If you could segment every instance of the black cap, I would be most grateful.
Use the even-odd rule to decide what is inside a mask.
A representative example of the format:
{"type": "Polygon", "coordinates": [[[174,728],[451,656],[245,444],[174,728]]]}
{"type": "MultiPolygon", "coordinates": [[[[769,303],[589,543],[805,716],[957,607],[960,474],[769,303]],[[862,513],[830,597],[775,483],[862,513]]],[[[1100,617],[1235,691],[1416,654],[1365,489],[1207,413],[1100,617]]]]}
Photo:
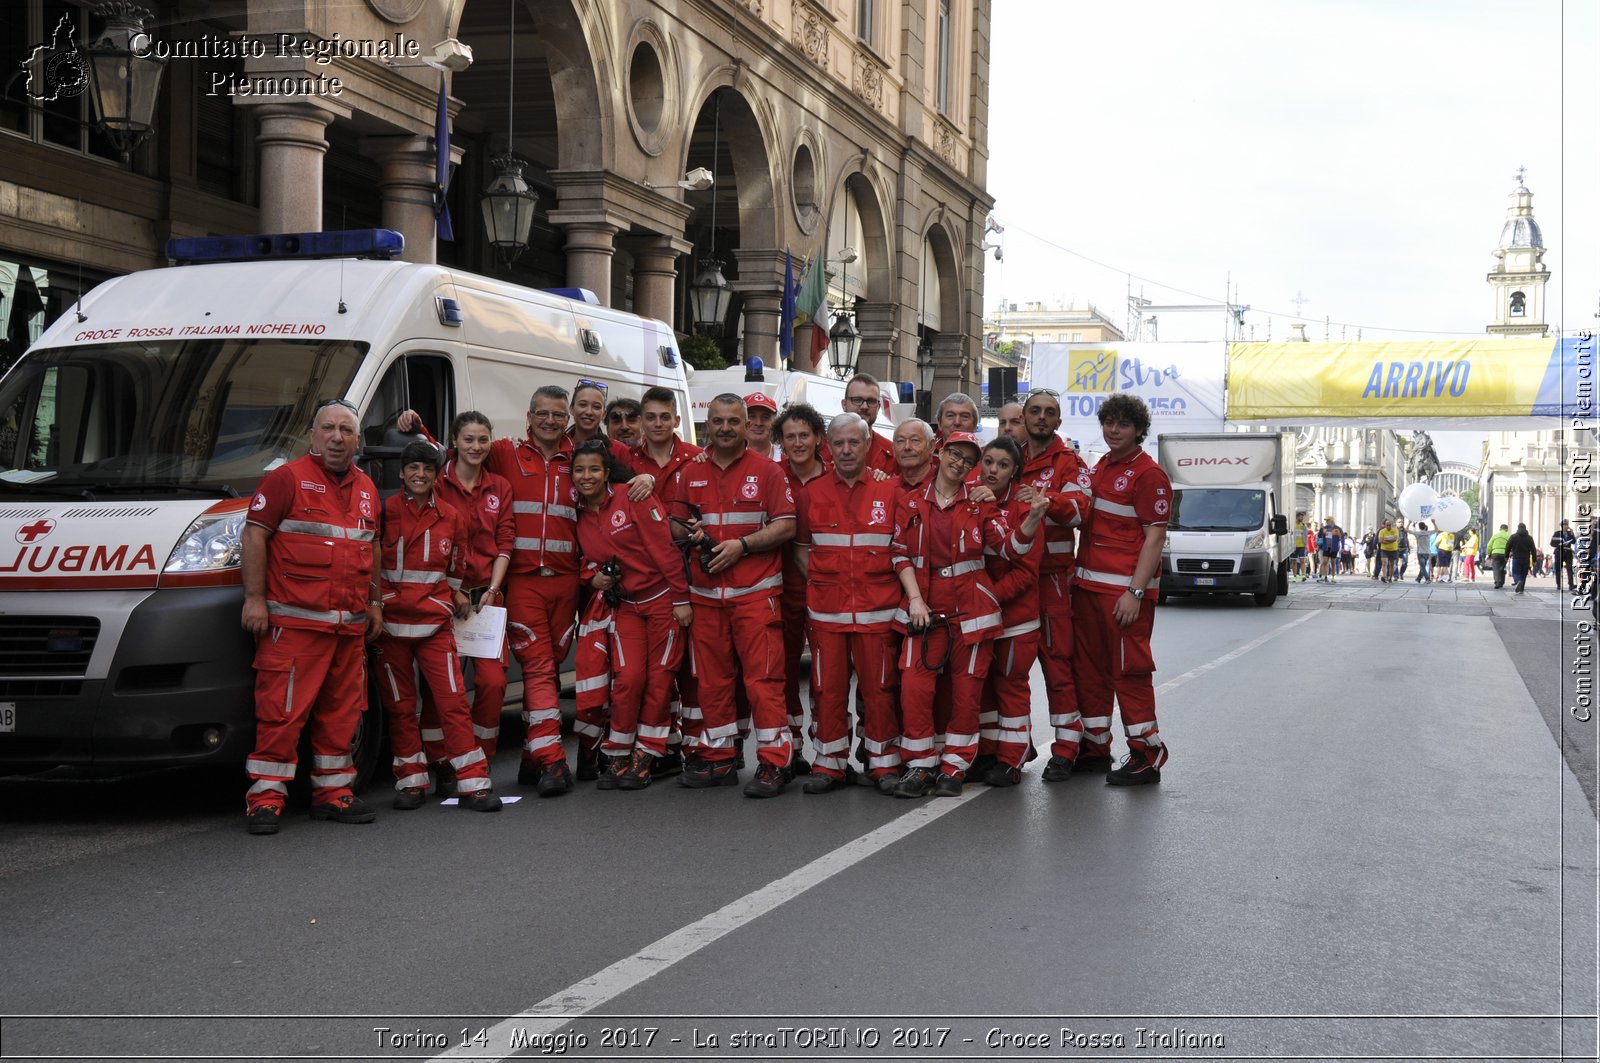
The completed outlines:
{"type": "Polygon", "coordinates": [[[431,466],[436,469],[440,466],[440,454],[438,448],[433,444],[424,440],[415,440],[406,444],[401,453],[401,467],[414,463],[420,462],[431,466]]]}

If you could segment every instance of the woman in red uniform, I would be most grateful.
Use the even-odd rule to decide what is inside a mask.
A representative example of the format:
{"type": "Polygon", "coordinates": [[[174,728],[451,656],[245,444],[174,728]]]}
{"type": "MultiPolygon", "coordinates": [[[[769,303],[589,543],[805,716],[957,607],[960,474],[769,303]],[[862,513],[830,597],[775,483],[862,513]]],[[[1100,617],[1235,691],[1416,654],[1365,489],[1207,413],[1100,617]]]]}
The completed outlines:
{"type": "Polygon", "coordinates": [[[897,509],[893,550],[895,568],[907,596],[904,647],[901,660],[902,758],[907,767],[893,794],[900,797],[959,796],[967,769],[976,753],[981,692],[990,666],[994,638],[1002,628],[1001,608],[986,571],[984,557],[987,548],[1010,560],[1032,547],[1010,531],[995,504],[971,499],[965,477],[979,462],[980,443],[974,434],[955,430],[946,437],[935,478],[901,496],[897,509]],[[935,719],[935,696],[940,686],[948,687],[950,708],[946,722],[935,719]]]}
{"type": "MultiPolygon", "coordinates": [[[[436,496],[456,512],[463,525],[461,532],[462,587],[477,610],[487,605],[503,606],[505,584],[514,538],[511,482],[485,468],[494,429],[488,418],[477,410],[459,413],[451,425],[452,456],[440,472],[435,488],[436,496]]],[[[498,658],[463,658],[473,664],[472,729],[479,748],[491,759],[496,751],[506,686],[507,649],[503,640],[498,658]]],[[[454,791],[454,774],[444,753],[436,708],[430,695],[424,697],[421,726],[428,755],[436,770],[438,796],[448,798],[454,791]]]]}
{"type": "Polygon", "coordinates": [[[981,459],[981,483],[993,492],[997,505],[1009,525],[1030,541],[1027,551],[1014,550],[1012,560],[986,549],[986,569],[1002,608],[1002,629],[995,635],[993,655],[980,707],[978,754],[967,776],[991,786],[1010,786],[1020,782],[1020,771],[1032,748],[1030,735],[1031,695],[1029,676],[1038,655],[1040,622],[1037,591],[1043,550],[1032,548],[1031,540],[1041,525],[1049,505],[1049,496],[1026,485],[1013,485],[1013,476],[1024,466],[1022,451],[1012,439],[1002,435],[985,446],[981,459]]]}
{"type": "Polygon", "coordinates": [[[610,639],[610,724],[599,750],[610,759],[609,770],[598,777],[602,789],[642,789],[650,784],[652,759],[667,754],[673,676],[681,662],[692,613],[681,554],[672,541],[662,504],[652,496],[638,503],[608,485],[608,445],[598,439],[580,445],[573,455],[572,477],[579,504],[577,532],[584,573],[597,593],[612,592],[613,612],[610,639]]]}

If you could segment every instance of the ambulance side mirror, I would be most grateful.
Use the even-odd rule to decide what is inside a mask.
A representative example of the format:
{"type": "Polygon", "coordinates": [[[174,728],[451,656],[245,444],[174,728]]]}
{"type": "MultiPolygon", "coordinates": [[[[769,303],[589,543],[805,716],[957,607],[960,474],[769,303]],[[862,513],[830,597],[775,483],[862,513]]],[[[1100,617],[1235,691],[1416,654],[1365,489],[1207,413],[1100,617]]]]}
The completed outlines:
{"type": "Polygon", "coordinates": [[[1276,514],[1272,517],[1271,524],[1271,531],[1274,536],[1282,536],[1288,534],[1288,527],[1287,516],[1283,514],[1276,514]]]}

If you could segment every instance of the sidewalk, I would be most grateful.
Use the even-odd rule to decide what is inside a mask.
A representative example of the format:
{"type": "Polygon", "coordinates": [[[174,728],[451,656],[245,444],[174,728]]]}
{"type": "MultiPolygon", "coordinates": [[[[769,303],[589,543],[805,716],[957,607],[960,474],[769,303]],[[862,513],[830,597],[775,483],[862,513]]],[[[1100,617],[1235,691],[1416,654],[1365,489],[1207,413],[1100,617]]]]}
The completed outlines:
{"type": "Polygon", "coordinates": [[[1453,583],[1415,583],[1410,574],[1404,582],[1385,584],[1362,573],[1338,576],[1333,584],[1291,581],[1287,598],[1280,598],[1280,606],[1292,609],[1326,609],[1459,615],[1486,615],[1509,618],[1552,620],[1589,618],[1589,609],[1572,609],[1571,596],[1564,585],[1559,595],[1552,576],[1529,578],[1524,594],[1514,593],[1509,577],[1503,590],[1494,590],[1492,575],[1479,575],[1477,582],[1467,582],[1459,578],[1453,583]]]}

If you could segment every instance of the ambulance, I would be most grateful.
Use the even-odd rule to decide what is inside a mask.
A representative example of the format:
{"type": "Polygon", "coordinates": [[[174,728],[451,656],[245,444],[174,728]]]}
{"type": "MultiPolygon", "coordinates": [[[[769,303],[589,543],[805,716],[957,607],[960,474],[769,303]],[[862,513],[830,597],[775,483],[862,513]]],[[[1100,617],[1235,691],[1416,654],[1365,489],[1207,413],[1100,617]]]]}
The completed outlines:
{"type": "MultiPolygon", "coordinates": [[[[411,437],[395,430],[396,415],[409,407],[442,436],[457,412],[474,408],[489,415],[497,436],[522,437],[531,393],[539,385],[598,381],[614,396],[639,397],[649,386],[668,386],[687,409],[689,391],[671,326],[599,306],[590,293],[537,291],[435,265],[400,262],[401,234],[371,230],[170,241],[168,268],[139,272],[100,284],[52,325],[0,380],[0,773],[73,765],[116,770],[161,766],[243,764],[254,739],[252,640],[241,628],[241,536],[248,502],[264,473],[305,453],[311,412],[325,398],[345,398],[360,411],[364,466],[385,493],[399,487],[398,453],[411,437]]],[[[376,764],[383,712],[367,711],[354,751],[363,780],[376,764]]]]}
{"type": "MultiPolygon", "coordinates": [[[[791,370],[763,368],[760,358],[750,358],[750,364],[717,370],[689,370],[690,414],[684,421],[693,423],[703,446],[705,437],[704,428],[711,400],[721,394],[747,395],[760,391],[773,398],[780,410],[791,404],[807,403],[817,410],[826,422],[842,411],[848,381],[838,377],[791,370]]],[[[895,426],[902,421],[915,416],[914,401],[894,401],[906,393],[906,385],[880,381],[881,406],[873,426],[875,432],[892,440],[895,426]]]]}

